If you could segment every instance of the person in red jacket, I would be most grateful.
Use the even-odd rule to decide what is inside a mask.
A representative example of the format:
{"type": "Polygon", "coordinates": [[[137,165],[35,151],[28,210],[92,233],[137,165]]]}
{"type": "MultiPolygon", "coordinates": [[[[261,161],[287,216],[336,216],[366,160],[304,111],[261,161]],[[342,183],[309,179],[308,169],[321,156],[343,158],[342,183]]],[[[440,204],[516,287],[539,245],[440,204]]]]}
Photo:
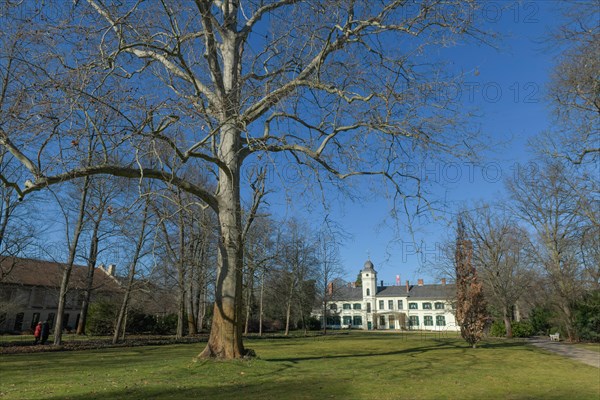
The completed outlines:
{"type": "Polygon", "coordinates": [[[35,328],[34,332],[35,344],[37,345],[39,341],[41,336],[42,322],[38,322],[38,323],[35,328]]]}

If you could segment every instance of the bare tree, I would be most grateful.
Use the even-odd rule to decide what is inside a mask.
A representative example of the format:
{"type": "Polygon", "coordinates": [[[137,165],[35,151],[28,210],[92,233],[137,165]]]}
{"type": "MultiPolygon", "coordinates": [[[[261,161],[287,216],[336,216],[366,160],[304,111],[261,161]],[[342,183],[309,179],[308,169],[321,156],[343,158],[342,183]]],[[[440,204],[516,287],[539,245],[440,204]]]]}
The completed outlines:
{"type": "MultiPolygon", "coordinates": [[[[248,335],[252,318],[252,311],[256,306],[256,282],[260,282],[260,287],[258,297],[258,324],[262,325],[262,313],[264,290],[264,286],[263,282],[265,273],[274,266],[277,257],[275,245],[275,222],[265,217],[261,217],[256,220],[248,232],[245,236],[244,244],[245,248],[245,263],[246,263],[244,284],[245,292],[245,319],[244,334],[248,335]]],[[[259,333],[263,330],[259,325],[259,333]]]]}
{"type": "Polygon", "coordinates": [[[339,236],[327,226],[319,233],[318,238],[316,256],[317,269],[315,274],[316,278],[317,297],[321,308],[322,306],[323,324],[322,328],[325,335],[327,332],[327,320],[331,312],[329,305],[334,298],[337,290],[340,286],[339,283],[343,274],[343,270],[340,262],[339,253],[339,236]]]}
{"type": "MultiPolygon", "coordinates": [[[[284,296],[285,312],[285,336],[289,334],[291,320],[293,307],[306,303],[305,298],[305,293],[302,291],[304,284],[309,278],[314,277],[319,261],[316,256],[315,242],[310,240],[310,231],[307,227],[296,220],[292,219],[287,223],[281,239],[279,255],[280,270],[283,278],[286,283],[284,296]]],[[[330,277],[333,263],[332,254],[321,252],[325,258],[322,262],[328,278],[330,277]]],[[[300,311],[302,320],[304,318],[304,314],[301,307],[296,307],[300,311]]]]}
{"type": "Polygon", "coordinates": [[[147,228],[149,217],[149,196],[146,196],[144,200],[139,222],[139,231],[137,237],[133,238],[134,242],[134,249],[132,257],[130,261],[129,266],[126,283],[125,284],[125,290],[119,311],[117,315],[112,342],[114,344],[118,342],[120,334],[124,327],[130,299],[134,286],[139,260],[144,257],[144,246],[148,238],[148,228],[147,228]]]}
{"type": "MultiPolygon", "coordinates": [[[[441,71],[438,64],[426,56],[432,46],[448,46],[457,38],[482,38],[473,18],[477,0],[432,0],[415,5],[402,1],[367,1],[343,0],[315,2],[290,0],[259,2],[231,0],[216,2],[201,0],[170,3],[125,1],[108,5],[98,0],[88,0],[53,8],[55,18],[40,18],[34,31],[46,33],[36,41],[26,41],[35,72],[36,90],[29,91],[34,108],[26,111],[42,118],[31,131],[9,125],[0,127],[0,144],[17,158],[32,177],[27,185],[10,182],[21,195],[85,175],[100,174],[160,180],[198,197],[216,213],[219,223],[219,261],[210,339],[201,357],[241,358],[245,353],[242,341],[242,284],[243,254],[241,201],[242,165],[254,161],[279,165],[289,160],[312,172],[317,187],[362,176],[378,177],[391,186],[397,202],[423,201],[419,177],[407,175],[404,165],[426,155],[446,155],[473,151],[466,143],[459,105],[439,94],[444,85],[455,84],[457,78],[441,71]],[[82,111],[109,115],[109,122],[100,132],[104,140],[97,150],[100,157],[94,165],[80,166],[71,126],[81,123],[82,111]],[[192,165],[215,174],[210,186],[184,173],[192,165]],[[50,112],[38,112],[44,105],[50,112]]],[[[13,33],[17,18],[7,17],[8,31],[13,33]]]]}
{"type": "Polygon", "coordinates": [[[463,214],[467,236],[472,238],[473,250],[473,263],[484,284],[488,303],[501,313],[506,329],[506,337],[512,337],[512,310],[527,291],[530,286],[532,257],[530,257],[531,249],[530,241],[527,232],[519,226],[516,221],[501,212],[495,211],[488,205],[484,205],[468,213],[463,214]]]}
{"type": "MultiPolygon", "coordinates": [[[[2,265],[0,269],[0,282],[15,268],[17,260],[15,256],[21,255],[33,243],[36,221],[26,212],[32,201],[19,201],[18,186],[13,183],[25,180],[23,172],[19,167],[19,162],[3,147],[0,151],[0,259],[2,265]]],[[[5,33],[0,33],[0,119],[2,126],[8,129],[20,129],[27,125],[27,121],[16,118],[9,118],[10,115],[15,116],[26,113],[29,106],[27,99],[28,85],[14,82],[30,72],[30,67],[15,60],[20,58],[22,50],[21,31],[25,24],[15,24],[12,31],[7,29],[5,33]]]]}
{"type": "MultiPolygon", "coordinates": [[[[14,189],[2,183],[0,185],[0,283],[4,280],[18,264],[18,257],[27,254],[27,250],[33,245],[39,222],[34,216],[34,204],[30,201],[19,201],[14,189]]],[[[10,161],[11,155],[0,151],[0,174],[12,178],[14,167],[10,161]]]]}
{"type": "Polygon", "coordinates": [[[189,206],[188,199],[183,196],[182,191],[176,188],[168,194],[160,206],[155,207],[155,213],[159,216],[160,220],[159,224],[162,234],[159,241],[163,244],[164,250],[163,262],[174,267],[176,276],[175,281],[177,286],[178,300],[177,314],[178,318],[176,336],[180,339],[184,334],[184,322],[188,286],[186,282],[190,272],[188,254],[190,236],[188,231],[191,227],[187,219],[188,215],[185,208],[189,206]]]}
{"type": "Polygon", "coordinates": [[[508,188],[514,201],[515,211],[523,221],[527,222],[536,232],[538,245],[534,247],[536,260],[544,270],[555,292],[554,307],[560,313],[562,322],[566,329],[568,337],[572,340],[576,339],[574,324],[573,307],[582,294],[582,265],[578,257],[578,251],[581,240],[582,221],[577,197],[573,196],[564,165],[555,162],[550,164],[541,163],[533,171],[523,171],[513,180],[508,183],[508,188]]]}
{"type": "Polygon", "coordinates": [[[476,268],[473,264],[473,246],[467,235],[463,218],[459,216],[457,227],[455,257],[456,279],[457,292],[456,305],[456,319],[461,328],[461,335],[474,349],[483,336],[484,330],[487,320],[486,303],[483,294],[483,284],[479,281],[476,268]]]}
{"type": "Polygon", "coordinates": [[[87,271],[85,283],[83,290],[82,300],[79,320],[76,328],[78,336],[85,334],[89,306],[92,298],[94,276],[97,265],[97,261],[101,251],[102,241],[108,239],[112,232],[102,228],[110,222],[107,221],[115,211],[114,204],[113,204],[117,193],[119,181],[111,180],[104,177],[93,177],[90,181],[88,192],[88,203],[86,207],[86,221],[90,226],[88,254],[82,258],[85,258],[87,266],[87,271]]]}
{"type": "Polygon", "coordinates": [[[551,129],[536,140],[537,146],[547,154],[577,165],[592,163],[597,170],[600,159],[600,79],[597,74],[600,69],[600,12],[597,1],[593,0],[567,2],[562,5],[562,13],[566,22],[548,39],[552,47],[561,49],[557,64],[554,69],[549,87],[549,100],[554,113],[555,120],[551,129]]]}
{"type": "Polygon", "coordinates": [[[69,228],[69,217],[66,209],[62,207],[65,218],[66,236],[68,247],[68,258],[66,263],[63,268],[59,294],[57,311],[54,329],[54,345],[60,345],[62,342],[62,337],[64,313],[67,300],[67,295],[69,288],[70,277],[77,255],[77,250],[79,243],[85,220],[85,210],[87,205],[89,185],[92,178],[86,175],[83,180],[79,204],[77,209],[71,238],[71,232],[69,228]]]}

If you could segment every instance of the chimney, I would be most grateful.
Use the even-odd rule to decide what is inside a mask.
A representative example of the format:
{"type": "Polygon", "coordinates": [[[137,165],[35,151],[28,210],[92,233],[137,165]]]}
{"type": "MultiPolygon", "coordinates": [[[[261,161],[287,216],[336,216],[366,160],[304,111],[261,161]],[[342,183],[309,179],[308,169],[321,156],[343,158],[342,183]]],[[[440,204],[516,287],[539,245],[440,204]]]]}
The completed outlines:
{"type": "Polygon", "coordinates": [[[333,282],[329,282],[327,285],[327,294],[330,296],[332,296],[333,292],[333,282]]]}
{"type": "Polygon", "coordinates": [[[115,264],[109,264],[107,268],[107,271],[110,276],[115,276],[115,272],[116,266],[115,264]]]}
{"type": "Polygon", "coordinates": [[[380,285],[383,289],[384,283],[384,282],[382,279],[380,282],[380,285]]]}
{"type": "Polygon", "coordinates": [[[423,286],[424,282],[423,284],[423,279],[418,279],[418,286],[423,286]]]}
{"type": "Polygon", "coordinates": [[[396,275],[396,286],[399,286],[400,284],[400,275],[396,275]]]}
{"type": "Polygon", "coordinates": [[[441,280],[441,284],[444,285],[446,285],[446,278],[442,278],[441,280]]]}
{"type": "Polygon", "coordinates": [[[410,287],[409,280],[406,280],[406,292],[409,293],[410,287]]]}

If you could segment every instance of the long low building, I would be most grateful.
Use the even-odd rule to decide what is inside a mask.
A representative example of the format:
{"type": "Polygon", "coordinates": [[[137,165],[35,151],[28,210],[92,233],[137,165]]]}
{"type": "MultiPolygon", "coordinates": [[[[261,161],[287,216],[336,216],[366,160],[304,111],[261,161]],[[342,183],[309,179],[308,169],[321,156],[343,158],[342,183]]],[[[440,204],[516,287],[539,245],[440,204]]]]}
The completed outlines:
{"type": "MultiPolygon", "coordinates": [[[[60,285],[65,265],[57,262],[13,257],[5,257],[0,260],[0,269],[3,273],[3,278],[0,282],[0,332],[23,332],[32,331],[38,321],[48,321],[53,326],[57,310],[60,285]]],[[[74,265],[71,274],[63,319],[64,328],[75,329],[79,320],[88,271],[88,267],[84,266],[74,265]]],[[[115,265],[110,265],[106,268],[102,267],[98,268],[99,272],[94,274],[92,288],[95,297],[102,296],[112,298],[121,295],[122,291],[114,275],[115,265]]]]}
{"type": "MultiPolygon", "coordinates": [[[[0,332],[32,332],[38,321],[48,321],[52,327],[56,317],[61,280],[65,266],[63,263],[41,260],[3,256],[0,260],[0,319],[0,332]]],[[[176,293],[169,288],[160,287],[147,280],[136,279],[129,303],[130,309],[160,317],[177,312],[176,293]]],[[[79,321],[89,268],[86,266],[74,265],[71,272],[63,319],[63,327],[68,330],[75,329],[79,321]]],[[[116,266],[111,264],[106,267],[101,265],[94,269],[91,298],[92,302],[99,300],[109,300],[120,303],[126,284],[126,279],[116,275],[116,266]]]]}
{"type": "Polygon", "coordinates": [[[407,281],[405,286],[391,286],[377,285],[377,274],[371,261],[367,261],[361,272],[362,285],[358,287],[348,286],[335,287],[329,286],[330,299],[324,307],[320,307],[313,310],[313,316],[319,318],[323,324],[326,319],[327,327],[334,328],[380,329],[448,331],[459,331],[460,327],[455,323],[454,302],[456,295],[456,285],[446,283],[444,279],[440,284],[424,284],[423,280],[419,280],[417,285],[411,285],[407,281]]]}

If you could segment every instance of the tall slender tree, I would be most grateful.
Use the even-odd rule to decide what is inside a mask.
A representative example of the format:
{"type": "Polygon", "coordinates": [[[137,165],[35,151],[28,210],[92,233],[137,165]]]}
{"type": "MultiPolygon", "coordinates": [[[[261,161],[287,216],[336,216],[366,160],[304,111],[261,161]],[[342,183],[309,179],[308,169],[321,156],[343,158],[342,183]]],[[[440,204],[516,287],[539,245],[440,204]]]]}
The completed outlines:
{"type": "Polygon", "coordinates": [[[463,217],[459,216],[457,224],[455,257],[456,279],[457,294],[456,303],[456,319],[461,329],[461,336],[475,349],[478,342],[482,339],[487,319],[486,302],[483,295],[483,284],[479,281],[476,270],[473,264],[473,248],[472,243],[467,236],[463,217]]]}
{"type": "Polygon", "coordinates": [[[124,287],[125,291],[121,303],[115,324],[113,335],[112,343],[115,344],[119,341],[120,334],[124,329],[128,308],[134,285],[138,265],[140,261],[144,256],[144,245],[148,238],[149,210],[149,205],[150,203],[149,196],[146,196],[143,205],[140,217],[139,232],[137,232],[137,237],[133,238],[134,250],[129,265],[127,276],[124,287]]]}
{"type": "Polygon", "coordinates": [[[76,213],[76,217],[74,221],[74,227],[72,231],[72,237],[69,228],[69,216],[63,207],[65,217],[66,235],[68,246],[68,258],[62,269],[62,274],[59,292],[56,319],[54,322],[54,345],[62,345],[62,334],[64,326],[64,319],[70,280],[71,275],[77,255],[77,251],[85,219],[85,210],[87,205],[89,185],[92,178],[87,175],[83,180],[79,204],[76,213]]]}

